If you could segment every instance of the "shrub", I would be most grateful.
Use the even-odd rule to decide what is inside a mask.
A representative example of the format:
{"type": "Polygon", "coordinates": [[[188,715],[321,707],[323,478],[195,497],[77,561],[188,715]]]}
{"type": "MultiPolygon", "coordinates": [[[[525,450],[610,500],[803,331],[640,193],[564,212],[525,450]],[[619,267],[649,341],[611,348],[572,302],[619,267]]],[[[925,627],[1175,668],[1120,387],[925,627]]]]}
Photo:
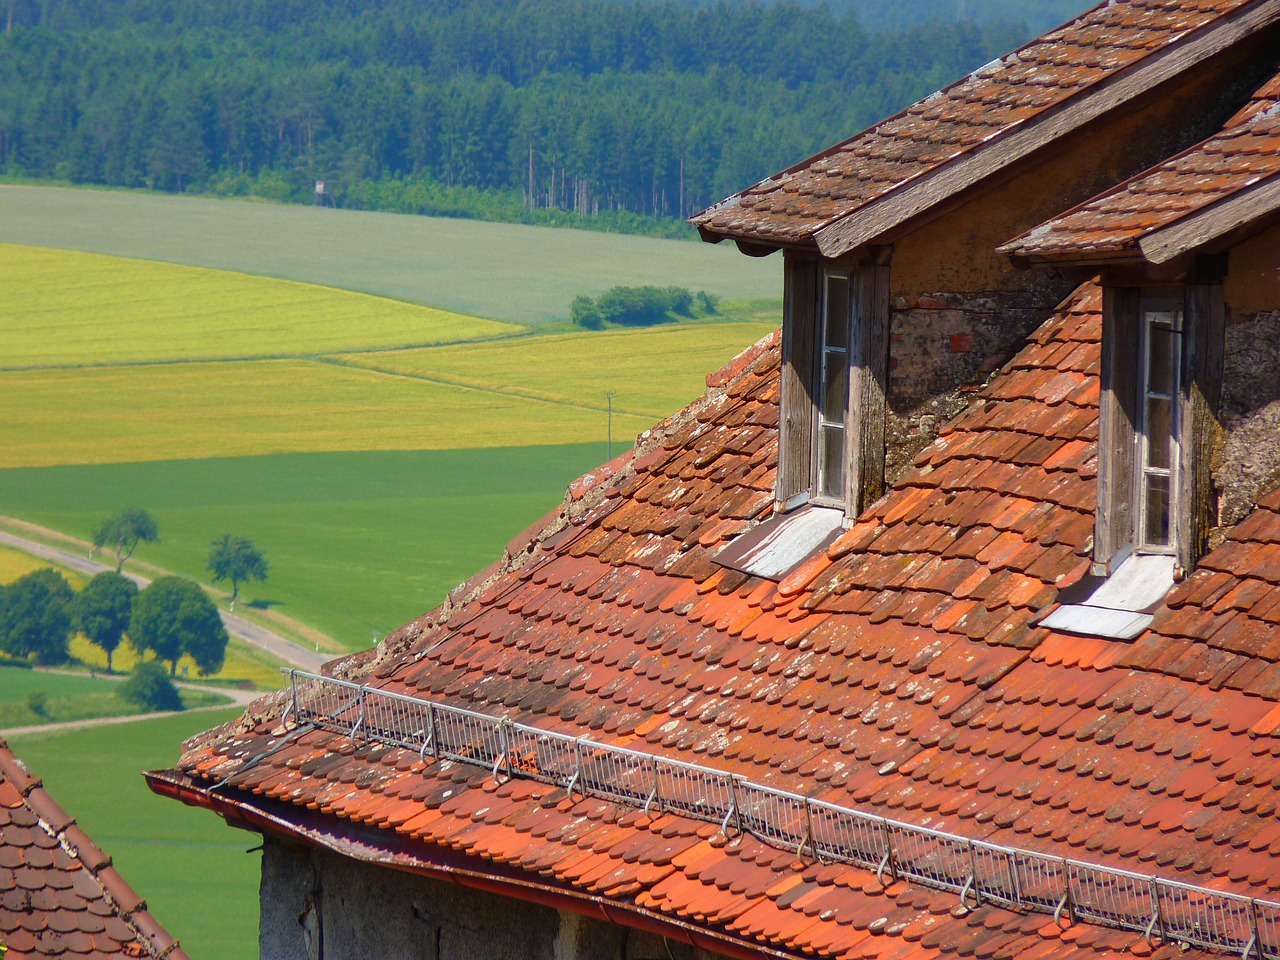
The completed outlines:
{"type": "Polygon", "coordinates": [[[32,713],[44,717],[49,697],[45,691],[38,690],[34,690],[29,692],[26,698],[26,706],[32,713]]]}
{"type": "Polygon", "coordinates": [[[129,701],[147,709],[155,711],[183,710],[183,705],[178,690],[159,663],[152,660],[139,662],[131,674],[121,685],[120,696],[129,701]]]}
{"type": "Polygon", "coordinates": [[[578,295],[571,303],[570,318],[573,323],[586,329],[597,330],[602,329],[603,321],[593,299],[584,295],[578,295]]]}
{"type": "Polygon", "coordinates": [[[574,323],[589,329],[601,329],[605,323],[623,326],[649,326],[670,322],[677,316],[691,317],[695,295],[685,288],[648,286],[634,287],[619,286],[610,289],[594,300],[584,295],[576,297],[571,306],[571,318],[574,323]]]}

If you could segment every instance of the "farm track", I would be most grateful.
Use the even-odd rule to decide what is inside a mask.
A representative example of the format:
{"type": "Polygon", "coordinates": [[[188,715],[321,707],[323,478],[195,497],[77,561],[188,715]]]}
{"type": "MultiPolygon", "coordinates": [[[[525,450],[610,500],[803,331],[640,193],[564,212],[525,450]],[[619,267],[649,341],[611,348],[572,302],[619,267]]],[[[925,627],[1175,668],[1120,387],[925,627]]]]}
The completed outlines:
{"type": "MultiPolygon", "coordinates": [[[[330,654],[313,651],[291,641],[269,629],[225,610],[218,609],[228,633],[292,666],[316,673],[324,663],[333,658],[330,654]]],[[[114,566],[89,559],[82,555],[31,540],[0,530],[0,543],[59,564],[91,577],[106,570],[113,570],[114,566]]],[[[142,588],[149,584],[151,579],[138,574],[125,573],[142,588]]],[[[56,536],[56,531],[48,531],[49,536],[56,536]]]]}
{"type": "MultiPolygon", "coordinates": [[[[385,346],[346,348],[325,353],[308,353],[234,354],[204,357],[155,359],[126,359],[115,361],[0,366],[0,373],[16,373],[176,366],[209,364],[269,362],[294,360],[298,361],[329,362],[334,355],[351,356],[499,343],[537,336],[532,330],[504,336],[446,340],[385,346]]],[[[386,372],[379,368],[350,364],[353,369],[386,372]]],[[[468,385],[441,380],[445,385],[468,385]]]]}
{"type": "MultiPolygon", "coordinates": [[[[319,363],[353,371],[371,373],[390,378],[421,382],[452,388],[467,390],[509,398],[598,413],[606,412],[606,405],[582,403],[510,388],[495,387],[461,379],[422,374],[351,362],[332,356],[318,356],[309,359],[319,363]]],[[[615,416],[653,417],[653,413],[628,409],[615,405],[611,410],[615,416]]],[[[388,353],[396,351],[365,351],[369,353],[388,353]]]]}

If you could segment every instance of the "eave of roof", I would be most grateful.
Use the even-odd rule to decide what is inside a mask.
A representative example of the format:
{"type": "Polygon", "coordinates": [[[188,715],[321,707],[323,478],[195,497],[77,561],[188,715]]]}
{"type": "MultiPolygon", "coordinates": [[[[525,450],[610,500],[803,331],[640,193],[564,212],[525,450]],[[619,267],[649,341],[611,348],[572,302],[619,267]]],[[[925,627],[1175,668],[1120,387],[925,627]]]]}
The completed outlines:
{"type": "Polygon", "coordinates": [[[727,238],[766,246],[813,245],[826,257],[839,257],[878,238],[1111,110],[1129,102],[1256,31],[1280,20],[1280,1],[1227,0],[1172,4],[1161,0],[1112,0],[870,129],[691,217],[705,239],[727,238]]]}
{"type": "Polygon", "coordinates": [[[999,251],[1024,262],[1095,263],[1102,261],[1138,261],[1160,266],[1192,253],[1204,251],[1218,252],[1224,243],[1235,242],[1280,220],[1280,79],[1278,75],[1261,88],[1246,106],[1211,137],[1000,246],[999,251]]]}

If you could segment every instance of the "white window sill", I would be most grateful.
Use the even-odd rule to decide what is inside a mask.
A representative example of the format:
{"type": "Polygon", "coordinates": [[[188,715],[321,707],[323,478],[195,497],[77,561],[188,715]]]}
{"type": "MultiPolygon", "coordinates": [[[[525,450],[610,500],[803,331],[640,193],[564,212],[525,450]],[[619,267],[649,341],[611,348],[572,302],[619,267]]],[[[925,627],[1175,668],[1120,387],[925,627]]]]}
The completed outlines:
{"type": "Polygon", "coordinates": [[[844,530],[844,510],[809,503],[789,512],[775,515],[733,540],[713,558],[716,563],[761,578],[779,581],[820,549],[825,549],[844,530]]]}
{"type": "Polygon", "coordinates": [[[1057,631],[1122,640],[1134,639],[1152,623],[1151,611],[1160,604],[1174,583],[1174,557],[1163,555],[1138,555],[1129,557],[1115,572],[1078,603],[1065,604],[1040,621],[1040,625],[1057,631]]]}

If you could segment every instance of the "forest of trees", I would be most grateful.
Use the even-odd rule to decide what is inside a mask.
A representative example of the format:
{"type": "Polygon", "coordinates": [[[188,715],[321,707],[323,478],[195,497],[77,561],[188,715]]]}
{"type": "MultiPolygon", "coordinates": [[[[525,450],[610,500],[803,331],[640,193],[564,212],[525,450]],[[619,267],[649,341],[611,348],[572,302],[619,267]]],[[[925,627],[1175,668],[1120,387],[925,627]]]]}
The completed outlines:
{"type": "Polygon", "coordinates": [[[625,0],[173,0],[0,0],[0,174],[173,191],[197,191],[311,201],[315,181],[324,180],[327,201],[343,206],[529,221],[599,216],[615,229],[654,227],[647,218],[681,218],[867,125],[1027,39],[1028,27],[999,20],[915,23],[870,32],[857,20],[856,7],[881,0],[843,0],[838,8],[807,2],[625,0]]]}

